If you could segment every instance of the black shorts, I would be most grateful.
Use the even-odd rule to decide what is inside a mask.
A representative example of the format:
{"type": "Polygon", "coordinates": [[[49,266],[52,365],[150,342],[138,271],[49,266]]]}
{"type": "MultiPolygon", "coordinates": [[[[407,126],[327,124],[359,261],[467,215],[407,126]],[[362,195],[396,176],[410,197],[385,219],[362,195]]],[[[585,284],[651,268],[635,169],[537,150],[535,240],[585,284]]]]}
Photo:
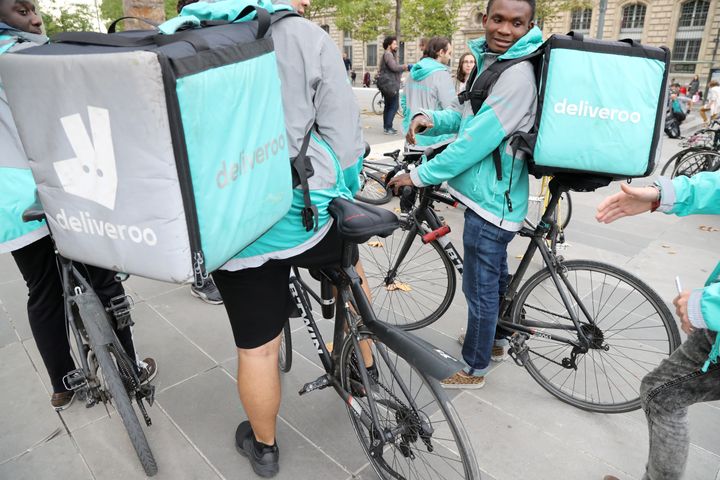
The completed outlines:
{"type": "MultiPolygon", "coordinates": [[[[279,335],[294,306],[290,293],[289,284],[290,269],[293,265],[302,268],[319,268],[341,263],[342,243],[334,224],[323,239],[312,248],[294,257],[280,260],[272,260],[259,267],[233,271],[217,270],[212,276],[221,294],[231,325],[236,346],[245,349],[255,348],[264,345],[279,335]]],[[[358,254],[356,246],[353,261],[357,262],[358,254]]]]}

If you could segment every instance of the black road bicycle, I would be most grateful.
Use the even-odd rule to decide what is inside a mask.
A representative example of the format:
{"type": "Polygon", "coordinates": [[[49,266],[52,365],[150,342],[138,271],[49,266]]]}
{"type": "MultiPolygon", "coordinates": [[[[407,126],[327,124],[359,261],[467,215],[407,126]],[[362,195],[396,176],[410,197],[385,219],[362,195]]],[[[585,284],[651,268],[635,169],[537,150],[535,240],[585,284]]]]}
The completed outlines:
{"type": "MultiPolygon", "coordinates": [[[[56,252],[64,293],[64,303],[66,319],[73,341],[69,342],[77,363],[79,358],[80,367],[68,373],[63,379],[64,385],[85,401],[88,408],[100,403],[112,403],[119,414],[134,448],[147,476],[154,476],[158,470],[155,459],[131,402],[134,398],[147,426],[152,424],[144,403],[153,406],[155,386],[141,383],[135,368],[135,360],[130,358],[121,344],[114,330],[113,325],[120,329],[130,327],[132,323],[129,313],[132,307],[132,300],[128,295],[112,298],[110,308],[105,308],[88,281],[71,261],[56,252]]],[[[25,222],[46,220],[41,204],[36,203],[24,212],[22,217],[25,222]]],[[[127,275],[117,274],[118,281],[126,279],[127,275]]]]}
{"type": "MultiPolygon", "coordinates": [[[[542,387],[561,400],[582,409],[606,413],[620,413],[640,408],[639,387],[641,378],[679,346],[680,340],[674,318],[665,304],[649,286],[633,275],[612,265],[588,260],[566,260],[556,252],[558,226],[554,219],[554,211],[561,196],[570,189],[583,191],[573,178],[560,176],[550,182],[550,200],[540,222],[534,229],[525,227],[518,234],[530,242],[501,302],[498,324],[510,339],[510,354],[542,387]],[[539,250],[544,267],[524,282],[532,261],[539,250]]],[[[447,236],[450,230],[433,209],[434,203],[456,204],[454,200],[438,192],[436,186],[418,189],[418,205],[409,210],[397,232],[386,239],[373,239],[361,247],[361,256],[371,290],[374,310],[382,320],[406,330],[421,328],[433,323],[449,308],[456,291],[456,271],[462,275],[463,260],[447,236]]]]}
{"type": "MultiPolygon", "coordinates": [[[[360,279],[351,263],[354,245],[364,242],[373,235],[388,236],[398,227],[397,217],[391,212],[336,198],[330,206],[330,212],[344,241],[341,265],[332,266],[311,272],[321,283],[321,296],[314,292],[294,268],[290,281],[290,289],[299,314],[303,320],[326,373],[304,385],[298,394],[303,395],[316,390],[332,387],[345,404],[354,430],[375,472],[383,479],[479,479],[480,475],[469,439],[456,412],[438,381],[462,369],[462,364],[447,354],[413,335],[378,320],[362,288],[360,279]],[[324,318],[335,318],[332,351],[327,347],[312,313],[310,297],[321,303],[324,318]]],[[[282,341],[279,363],[283,371],[289,370],[292,357],[290,329],[286,323],[282,341]]]]}

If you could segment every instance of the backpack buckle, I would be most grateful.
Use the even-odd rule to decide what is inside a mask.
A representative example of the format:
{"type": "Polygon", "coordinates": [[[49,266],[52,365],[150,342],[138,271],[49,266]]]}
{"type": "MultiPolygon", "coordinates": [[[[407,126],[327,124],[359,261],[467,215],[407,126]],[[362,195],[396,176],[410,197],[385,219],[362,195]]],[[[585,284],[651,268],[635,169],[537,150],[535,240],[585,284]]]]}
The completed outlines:
{"type": "Polygon", "coordinates": [[[319,216],[317,208],[315,205],[311,205],[302,209],[301,213],[302,223],[305,229],[309,232],[312,230],[317,231],[319,227],[319,216]]]}

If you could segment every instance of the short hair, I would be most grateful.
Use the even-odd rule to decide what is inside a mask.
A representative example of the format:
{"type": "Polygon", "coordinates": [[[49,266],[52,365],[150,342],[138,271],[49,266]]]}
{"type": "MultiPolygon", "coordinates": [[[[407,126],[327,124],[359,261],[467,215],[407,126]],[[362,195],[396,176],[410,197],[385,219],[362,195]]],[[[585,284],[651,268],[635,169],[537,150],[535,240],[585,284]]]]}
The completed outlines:
{"type": "MultiPolygon", "coordinates": [[[[514,0],[517,1],[522,1],[529,4],[531,8],[531,19],[529,20],[533,20],[535,16],[536,8],[536,1],[534,0],[514,0]]],[[[489,0],[487,4],[486,14],[488,14],[489,16],[490,9],[495,0],[489,0]]]]}
{"type": "Polygon", "coordinates": [[[450,41],[447,37],[433,37],[427,41],[423,54],[426,57],[437,59],[439,52],[448,48],[450,41]]]}
{"type": "Polygon", "coordinates": [[[386,36],[384,40],[383,41],[383,49],[387,50],[387,49],[393,42],[397,40],[397,37],[395,36],[386,36]]]}

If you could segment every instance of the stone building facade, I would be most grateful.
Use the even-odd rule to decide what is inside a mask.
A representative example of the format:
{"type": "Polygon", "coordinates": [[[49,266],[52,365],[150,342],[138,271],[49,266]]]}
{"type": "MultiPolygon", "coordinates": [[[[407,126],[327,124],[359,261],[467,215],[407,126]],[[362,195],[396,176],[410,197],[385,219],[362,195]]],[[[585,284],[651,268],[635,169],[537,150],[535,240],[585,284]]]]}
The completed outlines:
{"type": "MultiPolygon", "coordinates": [[[[696,73],[704,85],[712,68],[718,69],[716,78],[720,79],[720,52],[716,43],[720,35],[720,0],[605,0],[593,0],[592,8],[569,12],[562,12],[551,19],[546,20],[542,26],[544,36],[576,30],[593,37],[607,39],[632,38],[648,45],[669,47],[673,51],[671,77],[682,83],[687,83],[696,73]],[[600,36],[601,3],[606,3],[602,32],[600,36]]],[[[333,17],[315,17],[311,19],[325,28],[342,51],[348,53],[359,80],[366,69],[374,73],[377,69],[377,62],[382,54],[382,35],[378,36],[376,41],[364,45],[348,36],[334,25],[333,17]]],[[[450,69],[454,69],[460,56],[467,51],[466,41],[483,36],[482,17],[485,2],[467,2],[459,9],[456,32],[452,35],[455,55],[450,69]]],[[[413,64],[420,56],[417,38],[404,39],[401,49],[401,61],[413,64]]]]}

